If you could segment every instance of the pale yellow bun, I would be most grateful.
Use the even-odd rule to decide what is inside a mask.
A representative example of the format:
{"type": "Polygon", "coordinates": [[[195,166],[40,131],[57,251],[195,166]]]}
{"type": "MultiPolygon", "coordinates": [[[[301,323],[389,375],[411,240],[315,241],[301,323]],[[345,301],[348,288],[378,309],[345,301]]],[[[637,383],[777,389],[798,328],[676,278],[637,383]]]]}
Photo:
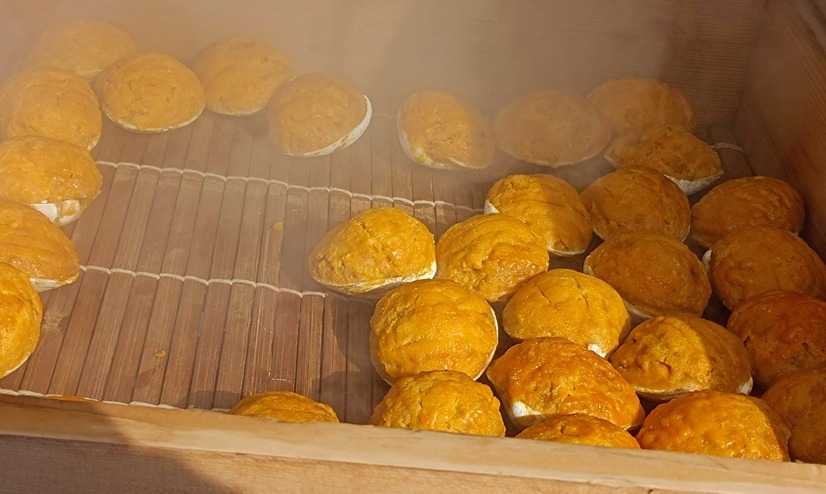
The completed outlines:
{"type": "Polygon", "coordinates": [[[86,79],[66,70],[54,68],[35,68],[13,75],[0,86],[0,136],[6,139],[22,136],[43,136],[65,141],[89,150],[95,147],[101,135],[102,119],[98,99],[86,79]]]}
{"type": "Polygon", "coordinates": [[[372,113],[370,101],[357,89],[345,81],[330,75],[315,73],[299,76],[279,87],[271,99],[267,112],[269,124],[269,135],[277,150],[284,154],[301,157],[326,155],[347,147],[358,139],[368,127],[372,113]]]}
{"type": "Polygon", "coordinates": [[[504,152],[520,160],[530,163],[554,168],[579,163],[599,154],[606,146],[610,138],[610,131],[602,122],[595,108],[582,97],[551,90],[543,90],[531,92],[521,96],[501,110],[495,118],[493,125],[498,146],[504,152]]]}
{"type": "Polygon", "coordinates": [[[310,422],[340,422],[336,413],[329,405],[314,400],[298,393],[287,391],[271,391],[254,394],[239,401],[228,413],[236,415],[270,418],[285,422],[297,422],[301,423],[310,422]]]}
{"type": "Polygon", "coordinates": [[[603,419],[625,429],[639,425],[645,415],[635,391],[608,362],[593,352],[563,338],[551,337],[529,339],[512,346],[489,366],[486,375],[504,404],[505,409],[516,426],[524,428],[545,420],[551,415],[581,413],[603,419]]]}
{"type": "Polygon", "coordinates": [[[464,373],[475,380],[482,374],[492,358],[498,344],[498,326],[494,312],[482,296],[468,290],[448,280],[421,280],[405,284],[391,290],[380,299],[370,320],[370,355],[375,369],[386,382],[392,384],[400,378],[432,370],[451,370],[464,373]]]}
{"type": "Polygon", "coordinates": [[[100,192],[102,177],[94,161],[88,151],[72,144],[45,137],[30,136],[13,138],[0,143],[0,198],[6,199],[30,205],[44,214],[53,222],[59,225],[64,225],[76,220],[100,192]]]}
{"type": "Polygon", "coordinates": [[[529,427],[516,435],[517,438],[532,439],[594,446],[639,449],[641,449],[635,438],[625,430],[605,420],[584,414],[569,414],[565,415],[553,415],[541,422],[529,427]]]}
{"type": "Polygon", "coordinates": [[[42,34],[38,40],[30,61],[33,66],[42,67],[53,67],[67,70],[90,80],[97,76],[100,72],[119,60],[137,53],[137,49],[133,40],[129,34],[108,23],[96,21],[71,19],[42,34]]]}
{"type": "Polygon", "coordinates": [[[479,293],[489,302],[502,301],[515,292],[524,281],[548,269],[549,257],[544,240],[521,221],[503,214],[490,214],[475,216],[451,226],[439,239],[436,245],[437,278],[451,280],[468,289],[479,293]]]}
{"type": "Polygon", "coordinates": [[[749,226],[769,226],[797,233],[803,228],[805,217],[804,200],[800,193],[787,183],[776,178],[760,176],[751,176],[726,181],[714,187],[692,207],[692,236],[698,244],[709,249],[717,241],[738,228],[749,226]]]}
{"type": "Polygon", "coordinates": [[[589,349],[603,357],[611,353],[622,341],[630,328],[631,318],[619,294],[609,285],[600,279],[568,269],[553,269],[529,279],[509,300],[502,313],[502,328],[512,338],[519,340],[547,336],[562,337],[589,349]]]}
{"type": "Polygon", "coordinates": [[[636,166],[628,166],[598,178],[582,192],[581,198],[592,219],[594,233],[604,240],[623,233],[659,233],[669,235],[681,241],[687,237],[691,223],[691,211],[688,199],[677,185],[660,172],[652,168],[636,166]]]}
{"type": "Polygon", "coordinates": [[[314,249],[308,260],[308,270],[315,281],[331,289],[347,295],[379,294],[399,284],[417,280],[433,278],[436,272],[436,265],[434,237],[427,227],[420,221],[399,209],[386,207],[366,210],[341,225],[329,231],[314,249]]]}
{"type": "Polygon", "coordinates": [[[706,389],[749,394],[753,384],[748,354],[743,344],[737,336],[718,324],[698,317],[685,315],[668,315],[648,319],[634,328],[623,343],[610,357],[610,361],[628,383],[632,385],[640,396],[657,401],[664,401],[696,391],[706,389]]]}
{"type": "Polygon", "coordinates": [[[475,382],[464,373],[441,370],[427,372],[399,379],[375,408],[370,419],[370,424],[380,426],[419,430],[442,431],[452,433],[493,436],[505,436],[505,427],[500,411],[500,404],[488,386],[475,382]]]}
{"type": "Polygon", "coordinates": [[[547,249],[554,255],[567,256],[581,254],[587,249],[592,237],[592,225],[590,216],[576,189],[562,179],[549,175],[537,174],[533,175],[511,175],[496,182],[488,191],[485,207],[485,214],[501,213],[517,218],[525,223],[535,232],[545,239],[547,249]]]}
{"type": "Polygon", "coordinates": [[[703,189],[721,177],[723,172],[719,155],[710,145],[695,136],[686,128],[677,124],[651,128],[640,133],[630,133],[619,137],[612,142],[604,154],[605,159],[617,167],[634,166],[644,166],[658,170],[678,185],[687,196],[703,189]]]}
{"type": "Polygon", "coordinates": [[[678,90],[659,80],[639,78],[618,78],[602,82],[587,95],[587,100],[597,108],[600,115],[616,137],[633,132],[640,132],[651,128],[666,125],[680,125],[693,132],[695,126],[693,109],[683,94],[678,90]]]}
{"type": "Polygon", "coordinates": [[[790,290],[816,297],[826,297],[826,266],[816,253],[798,236],[790,232],[770,227],[743,227],[734,231],[715,243],[709,255],[710,278],[714,292],[729,309],[734,309],[749,298],[774,290],[790,290]]]}
{"type": "Polygon", "coordinates": [[[205,91],[207,108],[217,113],[231,115],[248,115],[256,113],[264,109],[277,88],[288,81],[293,77],[291,62],[284,54],[258,41],[244,37],[233,37],[221,41],[212,45],[202,53],[194,69],[203,84],[205,91]]]}
{"type": "Polygon", "coordinates": [[[688,247],[671,236],[660,234],[626,234],[612,237],[599,246],[585,259],[583,271],[607,282],[621,295],[631,313],[644,318],[653,316],[680,313],[699,316],[703,313],[711,295],[711,286],[702,263],[688,247]]]}
{"type": "Polygon", "coordinates": [[[28,276],[33,287],[38,291],[43,291],[70,283],[76,280],[79,275],[79,257],[72,243],[62,230],[41,213],[30,207],[16,202],[0,199],[0,262],[8,263],[28,276]]]}
{"type": "Polygon", "coordinates": [[[813,463],[826,464],[826,365],[796,372],[778,380],[763,394],[762,399],[777,412],[791,429],[791,437],[789,443],[791,458],[795,460],[813,463]]]}
{"type": "Polygon", "coordinates": [[[202,84],[195,74],[181,62],[169,55],[162,53],[139,53],[121,60],[107,68],[98,78],[95,83],[95,88],[100,96],[103,112],[116,124],[130,131],[154,133],[168,131],[185,126],[197,119],[205,108],[205,92],[202,84]]]}
{"type": "Polygon", "coordinates": [[[441,91],[427,91],[413,94],[406,98],[397,114],[397,129],[401,146],[406,155],[414,162],[431,168],[448,170],[479,169],[487,168],[492,164],[496,150],[493,131],[485,116],[474,106],[452,94],[441,91]]]}
{"type": "Polygon", "coordinates": [[[657,406],[646,418],[637,436],[638,441],[643,449],[655,449],[727,457],[785,461],[789,460],[788,448],[789,430],[778,414],[760,399],[737,393],[728,393],[704,389],[657,406]]]}
{"type": "Polygon", "coordinates": [[[24,273],[4,262],[0,262],[0,313],[2,317],[0,321],[0,378],[5,377],[23,364],[34,351],[40,338],[40,328],[43,310],[41,300],[31,285],[28,278],[24,273]]]}
{"type": "Polygon", "coordinates": [[[817,298],[790,291],[772,291],[749,299],[736,307],[730,316],[727,325],[728,329],[739,337],[744,343],[753,368],[756,382],[764,388],[769,387],[779,379],[798,370],[826,365],[826,302],[817,298]]]}

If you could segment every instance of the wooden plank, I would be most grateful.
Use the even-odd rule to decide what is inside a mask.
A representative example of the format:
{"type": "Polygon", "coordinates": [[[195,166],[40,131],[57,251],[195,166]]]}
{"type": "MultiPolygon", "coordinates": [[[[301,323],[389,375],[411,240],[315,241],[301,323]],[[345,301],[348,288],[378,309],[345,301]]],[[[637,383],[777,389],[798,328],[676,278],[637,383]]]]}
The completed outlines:
{"type": "Polygon", "coordinates": [[[95,490],[155,490],[202,489],[238,492],[269,492],[275,484],[287,491],[430,492],[497,492],[518,490],[532,492],[761,492],[820,493],[826,481],[825,465],[779,463],[652,451],[633,451],[508,438],[484,437],[325,423],[291,424],[196,410],[169,410],[3,396],[0,402],[0,439],[2,460],[12,474],[4,487],[13,490],[50,490],[33,488],[45,484],[44,479],[81,490],[93,479],[95,490]],[[42,466],[35,471],[25,467],[34,464],[42,466]]]}

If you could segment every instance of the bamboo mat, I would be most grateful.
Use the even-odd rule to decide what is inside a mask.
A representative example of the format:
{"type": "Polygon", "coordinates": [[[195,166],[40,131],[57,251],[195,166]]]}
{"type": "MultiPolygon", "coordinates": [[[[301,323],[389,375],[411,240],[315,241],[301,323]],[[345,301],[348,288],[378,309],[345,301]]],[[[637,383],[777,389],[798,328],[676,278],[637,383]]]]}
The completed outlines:
{"type": "MultiPolygon", "coordinates": [[[[458,173],[432,171],[412,164],[400,151],[393,116],[375,115],[367,133],[349,148],[328,157],[303,159],[278,156],[267,139],[264,117],[232,118],[206,113],[190,126],[163,134],[145,135],[126,132],[107,122],[100,144],[94,153],[105,181],[100,195],[79,220],[65,229],[81,255],[82,274],[74,284],[42,294],[45,311],[40,344],[26,364],[0,382],[0,389],[20,393],[77,395],[97,400],[227,410],[244,395],[267,390],[292,390],[332,405],[344,422],[365,423],[388,387],[373,370],[368,351],[368,324],[375,302],[337,295],[322,288],[309,277],[305,265],[309,252],[327,231],[367,208],[392,205],[417,216],[438,236],[454,223],[481,212],[488,187],[494,181],[513,172],[546,173],[550,170],[512,162],[502,157],[486,172],[458,173]]],[[[583,165],[552,171],[581,189],[610,168],[599,158],[583,165]]],[[[580,269],[584,255],[566,260],[552,259],[552,266],[580,269]]]]}

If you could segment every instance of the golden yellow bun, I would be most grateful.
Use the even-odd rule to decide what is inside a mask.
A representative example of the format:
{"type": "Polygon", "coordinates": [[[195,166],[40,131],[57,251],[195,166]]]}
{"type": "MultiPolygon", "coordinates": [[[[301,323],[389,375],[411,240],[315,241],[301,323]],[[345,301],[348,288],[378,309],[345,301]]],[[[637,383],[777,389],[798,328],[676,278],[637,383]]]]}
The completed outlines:
{"type": "Polygon", "coordinates": [[[293,75],[290,60],[283,54],[258,41],[244,37],[233,37],[214,44],[202,53],[194,69],[203,84],[205,91],[207,108],[217,113],[231,115],[248,115],[256,113],[264,109],[277,88],[291,79],[293,75]]]}
{"type": "Polygon", "coordinates": [[[348,146],[357,140],[368,127],[373,112],[368,98],[354,87],[342,80],[326,74],[313,73],[299,76],[280,86],[275,92],[268,107],[269,134],[277,150],[282,153],[293,156],[318,156],[330,154],[348,146]]]}
{"type": "Polygon", "coordinates": [[[606,146],[610,137],[610,132],[600,119],[596,109],[581,97],[551,90],[529,92],[500,110],[495,119],[493,125],[498,146],[504,152],[520,160],[530,163],[554,168],[579,163],[599,154],[606,146]]]}
{"type": "Polygon", "coordinates": [[[537,174],[533,175],[511,175],[496,182],[488,191],[485,207],[485,214],[502,213],[520,220],[545,239],[547,250],[556,255],[565,256],[581,254],[587,249],[592,237],[592,228],[591,219],[576,189],[562,179],[549,175],[537,174]]]}
{"type": "Polygon", "coordinates": [[[797,371],[778,380],[763,394],[762,399],[777,412],[791,429],[789,448],[792,459],[806,462],[826,464],[826,366],[797,371]]]}
{"type": "Polygon", "coordinates": [[[355,295],[380,293],[400,284],[421,279],[433,278],[436,271],[434,236],[421,221],[396,208],[387,207],[367,210],[328,232],[314,249],[308,260],[308,270],[315,281],[342,294],[355,295]]]}
{"type": "Polygon", "coordinates": [[[197,76],[181,62],[169,55],[161,53],[140,53],[121,60],[112,65],[103,72],[96,81],[95,87],[101,99],[101,105],[104,112],[114,123],[130,131],[145,132],[163,132],[182,127],[196,120],[205,107],[205,95],[204,88],[197,76]]]}
{"type": "Polygon", "coordinates": [[[610,357],[610,361],[628,383],[643,397],[658,401],[663,401],[704,389],[749,394],[753,384],[748,353],[739,338],[720,325],[698,317],[685,315],[668,315],[648,319],[634,328],[623,343],[610,357]]]}
{"type": "Polygon", "coordinates": [[[770,227],[744,227],[734,231],[714,244],[714,248],[706,253],[709,267],[711,282],[714,292],[729,309],[734,309],[747,299],[774,290],[789,290],[821,298],[826,296],[826,266],[816,253],[798,236],[790,232],[770,227]]]}
{"type": "Polygon", "coordinates": [[[421,280],[405,284],[393,289],[380,299],[370,320],[370,354],[375,369],[384,380],[391,384],[400,378],[432,370],[451,370],[465,373],[475,380],[482,374],[492,358],[498,344],[498,328],[495,314],[483,297],[447,280],[421,280]]]}
{"type": "Polygon", "coordinates": [[[71,283],[79,276],[79,257],[72,243],[62,230],[42,214],[31,207],[16,202],[0,199],[0,262],[8,263],[28,276],[35,290],[43,291],[71,283]]]}
{"type": "Polygon", "coordinates": [[[681,313],[700,316],[703,312],[711,295],[711,286],[701,261],[683,244],[671,236],[660,234],[626,234],[609,238],[585,258],[583,271],[603,280],[613,287],[622,297],[632,314],[643,317],[681,313]]]}
{"type": "Polygon", "coordinates": [[[634,132],[641,132],[653,127],[668,125],[678,125],[686,128],[690,131],[694,130],[694,112],[685,96],[678,90],[661,81],[653,79],[618,78],[602,82],[587,95],[587,100],[597,108],[601,117],[616,137],[634,132]]]}
{"type": "Polygon", "coordinates": [[[505,214],[491,214],[475,216],[451,226],[439,239],[436,245],[437,278],[451,280],[468,289],[480,293],[489,303],[503,300],[515,292],[524,281],[548,269],[549,257],[543,239],[522,222],[505,214]]]}
{"type": "Polygon", "coordinates": [[[760,399],[737,393],[728,393],[704,389],[659,405],[646,417],[637,436],[638,441],[643,449],[656,449],[717,456],[784,461],[789,461],[787,444],[790,432],[778,414],[760,399]]]}
{"type": "Polygon", "coordinates": [[[102,177],[94,161],[88,151],[75,145],[47,137],[28,136],[12,138],[0,144],[0,198],[28,204],[47,216],[51,221],[59,225],[64,225],[76,220],[100,192],[102,177]]]}
{"type": "Polygon", "coordinates": [[[318,402],[298,393],[287,391],[272,391],[254,394],[239,401],[228,413],[237,415],[272,418],[284,422],[339,422],[337,414],[329,405],[318,402]]]}
{"type": "Polygon", "coordinates": [[[43,33],[39,38],[31,58],[31,65],[39,67],[53,67],[67,70],[90,80],[97,76],[100,72],[119,60],[137,53],[137,49],[130,35],[114,26],[105,22],[72,19],[64,22],[52,29],[43,33]]]}
{"type": "Polygon", "coordinates": [[[688,195],[700,191],[722,176],[723,172],[719,155],[710,145],[695,136],[686,128],[677,124],[651,128],[640,133],[630,133],[619,137],[612,142],[604,154],[605,159],[617,167],[636,166],[650,167],[659,171],[676,183],[683,192],[688,195]]]}
{"type": "Polygon", "coordinates": [[[635,449],[641,449],[634,437],[625,430],[605,420],[584,414],[568,414],[566,415],[554,415],[524,430],[515,436],[519,438],[542,440],[596,446],[635,449]]]}
{"type": "Polygon", "coordinates": [[[826,365],[826,302],[816,298],[790,291],[773,291],[751,298],[736,307],[729,318],[727,327],[744,342],[753,368],[756,382],[765,389],[784,376],[803,369],[826,365]]]}
{"type": "Polygon", "coordinates": [[[603,419],[625,429],[637,426],[642,422],[644,412],[633,389],[606,360],[579,345],[558,337],[531,338],[513,346],[489,366],[486,375],[504,404],[506,410],[515,425],[524,428],[545,420],[551,415],[581,413],[603,419]]]}
{"type": "Polygon", "coordinates": [[[406,377],[399,379],[375,408],[370,419],[370,424],[387,427],[490,436],[505,436],[505,426],[499,410],[500,404],[488,386],[475,382],[464,373],[444,370],[437,370],[406,377]]]}
{"type": "Polygon", "coordinates": [[[452,94],[441,91],[427,91],[410,95],[402,104],[397,117],[397,129],[401,146],[406,155],[414,162],[431,168],[453,170],[487,168],[492,164],[496,149],[493,131],[485,116],[474,106],[452,94]]]}
{"type": "Polygon", "coordinates": [[[71,72],[55,68],[35,68],[13,75],[0,86],[0,136],[6,139],[22,136],[43,136],[65,141],[89,150],[95,147],[100,137],[102,128],[102,119],[98,99],[86,79],[71,72]]]}
{"type": "Polygon", "coordinates": [[[678,186],[657,170],[648,167],[628,166],[598,178],[582,192],[581,197],[592,219],[594,233],[602,239],[608,239],[618,234],[631,233],[660,233],[669,235],[681,241],[688,235],[691,223],[691,211],[688,199],[678,186]]]}
{"type": "Polygon", "coordinates": [[[736,229],[748,226],[769,226],[797,233],[803,228],[805,217],[804,201],[800,193],[787,183],[776,178],[760,176],[750,176],[727,181],[715,186],[692,207],[692,237],[703,247],[710,248],[716,242],[736,229]]]}
{"type": "Polygon", "coordinates": [[[35,349],[40,337],[40,328],[43,310],[41,300],[31,285],[28,278],[24,273],[4,262],[0,262],[0,326],[0,378],[4,377],[12,372],[25,362],[35,349]]]}
{"type": "Polygon", "coordinates": [[[509,336],[517,340],[548,336],[562,337],[589,349],[603,357],[611,353],[624,338],[630,328],[631,318],[619,294],[609,285],[600,279],[568,269],[553,269],[529,279],[509,300],[502,313],[502,328],[509,336]]]}

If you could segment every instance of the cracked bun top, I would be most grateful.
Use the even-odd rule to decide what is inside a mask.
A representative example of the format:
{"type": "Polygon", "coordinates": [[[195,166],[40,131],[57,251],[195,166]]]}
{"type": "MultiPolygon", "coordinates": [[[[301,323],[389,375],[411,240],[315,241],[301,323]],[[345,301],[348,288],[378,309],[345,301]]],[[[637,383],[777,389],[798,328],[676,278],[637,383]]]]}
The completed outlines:
{"type": "Polygon", "coordinates": [[[248,115],[256,113],[264,109],[278,87],[292,79],[293,75],[291,62],[284,54],[256,40],[244,37],[232,37],[213,44],[202,53],[194,68],[205,89],[206,107],[217,113],[229,115],[248,115]]]}
{"type": "Polygon", "coordinates": [[[308,260],[308,269],[311,275],[318,283],[338,292],[351,295],[377,293],[402,283],[434,277],[436,269],[434,236],[423,223],[400,209],[388,207],[367,210],[355,216],[343,224],[329,231],[313,250],[308,260]]]}
{"type": "Polygon", "coordinates": [[[40,338],[40,329],[43,312],[43,308],[40,298],[33,288],[27,275],[5,262],[0,262],[0,313],[2,317],[0,321],[0,378],[4,377],[12,372],[25,362],[34,351],[40,338]]]}
{"type": "Polygon", "coordinates": [[[284,422],[297,422],[301,423],[312,422],[339,422],[337,414],[329,405],[315,401],[308,397],[291,391],[271,391],[254,394],[242,399],[228,411],[229,414],[269,418],[284,422]]]}
{"type": "Polygon", "coordinates": [[[95,147],[101,135],[102,119],[98,99],[86,79],[66,70],[56,68],[47,67],[30,69],[13,75],[0,86],[0,136],[6,139],[25,136],[44,136],[68,142],[89,150],[95,147]]]}
{"type": "Polygon", "coordinates": [[[116,124],[128,130],[140,132],[162,132],[182,127],[192,122],[199,117],[205,106],[205,98],[204,87],[196,75],[182,63],[170,55],[159,53],[140,53],[121,60],[107,68],[95,82],[95,88],[100,96],[103,111],[116,124]]]}
{"type": "Polygon", "coordinates": [[[380,299],[370,320],[370,355],[375,368],[381,377],[391,384],[400,378],[432,370],[450,370],[463,372],[475,380],[482,374],[492,358],[498,344],[498,326],[494,312],[482,296],[449,280],[418,280],[395,288],[380,299]]]}
{"type": "Polygon", "coordinates": [[[488,386],[474,381],[464,373],[444,370],[437,370],[401,378],[390,389],[378,405],[374,409],[370,421],[372,425],[418,430],[427,430],[489,436],[505,436],[505,426],[500,411],[500,403],[488,386]]]}
{"type": "Polygon", "coordinates": [[[441,91],[427,91],[413,94],[406,99],[399,110],[397,118],[397,128],[401,146],[407,156],[416,163],[432,168],[454,170],[487,168],[492,164],[496,150],[495,142],[492,128],[486,118],[476,107],[452,94],[441,91]]]}
{"type": "Polygon", "coordinates": [[[503,214],[490,214],[475,216],[451,226],[439,239],[436,245],[437,278],[451,280],[466,288],[481,294],[489,303],[503,300],[515,292],[524,281],[548,269],[549,255],[542,238],[519,220],[503,214]]]}
{"type": "Polygon", "coordinates": [[[599,178],[582,191],[581,198],[591,216],[594,233],[601,238],[606,239],[625,233],[660,233],[669,235],[681,241],[687,237],[691,224],[691,211],[688,199],[676,184],[658,171],[652,168],[637,166],[627,166],[599,178]]]}

